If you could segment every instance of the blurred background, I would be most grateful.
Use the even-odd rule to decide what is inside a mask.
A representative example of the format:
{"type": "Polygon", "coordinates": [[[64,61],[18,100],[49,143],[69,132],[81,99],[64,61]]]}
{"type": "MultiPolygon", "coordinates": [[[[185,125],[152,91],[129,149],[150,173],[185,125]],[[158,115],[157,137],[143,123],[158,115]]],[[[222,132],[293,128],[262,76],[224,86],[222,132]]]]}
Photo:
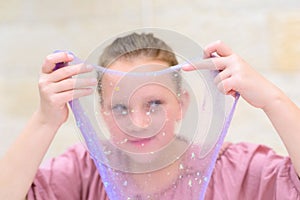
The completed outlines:
{"type": "MultiPolygon", "coordinates": [[[[100,0],[83,1],[79,0],[54,0],[50,1],[42,0],[12,0],[8,1],[0,0],[0,134],[0,156],[2,156],[9,146],[21,131],[38,105],[39,99],[37,84],[41,65],[46,55],[57,49],[66,49],[72,51],[81,58],[85,58],[103,41],[121,32],[144,27],[156,27],[169,29],[183,34],[191,38],[202,46],[216,40],[222,40],[247,61],[258,71],[282,89],[296,104],[300,106],[300,0],[245,0],[241,1],[233,0],[224,1],[218,0],[205,1],[201,0],[192,0],[188,1],[178,0],[138,0],[124,1],[112,0],[108,1],[100,0]]],[[[282,155],[288,154],[272,126],[263,112],[250,106],[241,99],[239,103],[226,139],[228,141],[236,142],[243,141],[266,144],[282,155]]],[[[46,159],[57,155],[64,151],[67,147],[79,141],[79,133],[75,125],[72,114],[68,120],[59,131],[47,154],[46,159]]]]}

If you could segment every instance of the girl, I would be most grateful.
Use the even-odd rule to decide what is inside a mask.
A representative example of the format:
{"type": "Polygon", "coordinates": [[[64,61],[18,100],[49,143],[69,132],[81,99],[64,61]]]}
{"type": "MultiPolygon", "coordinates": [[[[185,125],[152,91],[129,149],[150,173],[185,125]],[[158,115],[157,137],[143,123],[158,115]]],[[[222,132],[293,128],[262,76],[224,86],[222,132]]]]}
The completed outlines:
{"type": "MultiPolygon", "coordinates": [[[[276,129],[287,149],[290,157],[283,157],[276,155],[269,147],[244,143],[236,144],[224,144],[216,163],[205,197],[207,199],[300,199],[300,149],[298,145],[300,138],[300,109],[279,89],[260,75],[228,47],[221,42],[217,41],[207,46],[204,50],[205,58],[212,62],[214,66],[202,64],[196,67],[221,70],[215,80],[219,90],[226,94],[234,95],[238,92],[249,104],[264,111],[276,129]],[[219,56],[211,58],[215,53],[219,56]]],[[[84,79],[80,81],[69,78],[75,75],[90,72],[92,68],[80,64],[66,67],[53,71],[56,64],[62,62],[71,62],[74,57],[65,53],[56,53],[47,56],[43,65],[39,82],[40,96],[40,105],[18,138],[1,160],[0,179],[0,199],[108,199],[101,179],[87,151],[80,145],[73,146],[62,155],[53,159],[43,167],[39,168],[41,162],[55,134],[61,125],[66,121],[69,112],[67,106],[68,101],[91,94],[89,87],[97,85],[97,79],[84,79]]],[[[141,49],[160,44],[163,42],[149,34],[133,34],[121,38],[110,46],[106,52],[110,54],[116,53],[113,48],[119,43],[128,43],[129,37],[132,45],[145,42],[141,49]]],[[[129,57],[124,60],[130,63],[142,60],[152,63],[162,62],[170,66],[177,64],[167,55],[162,55],[159,51],[160,47],[158,45],[156,53],[146,53],[136,52],[135,57],[129,57]]],[[[125,57],[121,57],[117,61],[100,63],[108,67],[116,66],[125,57]]],[[[183,69],[187,71],[195,69],[191,66],[186,65],[183,69]]]]}

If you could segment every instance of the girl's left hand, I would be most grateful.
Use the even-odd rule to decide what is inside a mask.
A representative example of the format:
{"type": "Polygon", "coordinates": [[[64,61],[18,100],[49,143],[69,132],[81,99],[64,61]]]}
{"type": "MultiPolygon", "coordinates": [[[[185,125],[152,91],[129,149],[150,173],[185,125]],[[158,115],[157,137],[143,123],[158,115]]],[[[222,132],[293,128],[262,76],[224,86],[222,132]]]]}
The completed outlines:
{"type": "Polygon", "coordinates": [[[185,65],[182,69],[186,71],[190,71],[198,69],[205,69],[218,70],[219,74],[215,78],[215,82],[218,88],[222,93],[231,95],[235,96],[237,92],[250,104],[255,107],[264,109],[271,101],[275,98],[279,91],[276,87],[257,72],[247,63],[239,56],[233,52],[230,48],[220,41],[215,42],[210,44],[204,49],[204,58],[203,62],[200,62],[193,65],[185,65]]]}

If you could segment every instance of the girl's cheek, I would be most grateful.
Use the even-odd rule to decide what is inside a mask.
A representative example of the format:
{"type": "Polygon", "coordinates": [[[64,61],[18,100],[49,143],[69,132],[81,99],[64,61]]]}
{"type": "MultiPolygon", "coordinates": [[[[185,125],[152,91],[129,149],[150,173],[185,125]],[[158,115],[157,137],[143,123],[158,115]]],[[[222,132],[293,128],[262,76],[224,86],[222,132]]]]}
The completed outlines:
{"type": "Polygon", "coordinates": [[[111,140],[115,143],[117,143],[123,140],[124,140],[125,135],[122,132],[118,126],[115,122],[115,120],[110,116],[111,117],[106,117],[105,120],[107,128],[108,128],[111,140]]]}
{"type": "Polygon", "coordinates": [[[175,136],[174,130],[175,126],[174,122],[172,122],[169,120],[170,121],[166,122],[165,126],[161,131],[159,135],[160,138],[166,142],[168,142],[174,138],[175,136]]]}
{"type": "Polygon", "coordinates": [[[121,140],[125,138],[127,136],[116,126],[115,126],[110,129],[110,133],[113,139],[117,140],[121,140]]]}

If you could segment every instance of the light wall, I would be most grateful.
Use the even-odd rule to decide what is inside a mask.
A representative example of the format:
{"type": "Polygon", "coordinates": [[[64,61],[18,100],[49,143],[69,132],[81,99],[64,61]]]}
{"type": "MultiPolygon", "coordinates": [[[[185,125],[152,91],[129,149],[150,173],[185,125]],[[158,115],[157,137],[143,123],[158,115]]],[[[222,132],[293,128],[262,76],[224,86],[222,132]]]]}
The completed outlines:
{"type": "MultiPolygon", "coordinates": [[[[0,0],[0,7],[0,106],[0,129],[1,133],[0,146],[0,155],[3,155],[5,151],[20,132],[38,105],[39,99],[37,85],[40,67],[46,55],[57,49],[66,49],[74,52],[83,59],[100,43],[113,35],[136,28],[149,27],[159,27],[173,30],[186,35],[203,46],[215,40],[222,40],[245,59],[256,69],[286,92],[296,103],[300,106],[300,58],[300,0],[283,1],[275,0],[246,0],[242,1],[230,0],[225,2],[220,0],[212,1],[183,1],[178,0],[168,1],[135,0],[127,1],[110,0],[68,1],[12,0],[8,1],[0,0]]],[[[272,147],[280,154],[287,154],[283,146],[267,118],[262,111],[251,107],[242,100],[240,101],[226,140],[235,142],[244,141],[265,144],[272,147]]],[[[47,154],[46,158],[54,156],[60,153],[67,147],[79,140],[78,133],[73,119],[71,116],[68,121],[59,131],[47,154]]]]}

